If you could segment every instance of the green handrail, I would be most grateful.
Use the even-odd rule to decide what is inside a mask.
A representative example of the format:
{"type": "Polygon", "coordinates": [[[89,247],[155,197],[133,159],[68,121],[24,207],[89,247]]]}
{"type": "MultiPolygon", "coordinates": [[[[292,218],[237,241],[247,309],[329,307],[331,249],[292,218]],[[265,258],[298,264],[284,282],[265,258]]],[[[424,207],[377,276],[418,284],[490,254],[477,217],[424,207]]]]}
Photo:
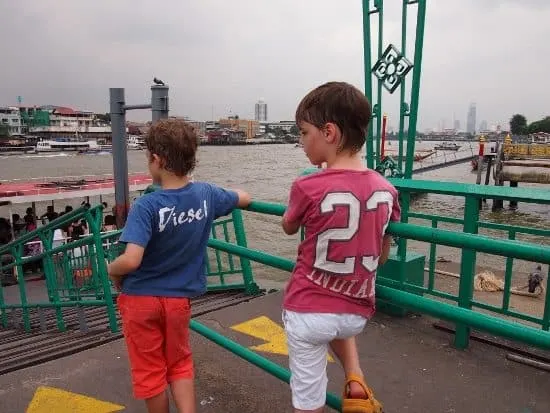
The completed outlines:
{"type": "MultiPolygon", "coordinates": [[[[190,320],[190,328],[210,340],[251,363],[257,366],[281,380],[290,383],[290,372],[281,366],[265,358],[209,328],[195,320],[190,320]]],[[[326,401],[327,405],[339,411],[341,410],[341,400],[335,395],[327,392],[326,401]]],[[[248,248],[238,247],[246,250],[248,248]]]]}
{"type": "MultiPolygon", "coordinates": [[[[62,227],[64,225],[72,222],[79,218],[85,217],[85,213],[90,209],[86,207],[81,207],[53,220],[45,225],[38,228],[34,231],[26,233],[11,241],[11,242],[0,247],[0,254],[8,253],[13,246],[27,243],[36,238],[38,233],[42,233],[62,227]]],[[[102,209],[102,205],[99,205],[89,210],[102,209]]]]}
{"type": "MultiPolygon", "coordinates": [[[[400,305],[440,318],[459,323],[465,324],[496,335],[520,341],[546,349],[550,349],[550,334],[544,331],[512,323],[489,315],[478,313],[440,302],[388,287],[377,285],[376,289],[378,299],[396,305],[400,305]]],[[[295,263],[290,260],[268,254],[262,251],[243,247],[217,240],[210,240],[210,245],[215,248],[273,267],[290,272],[294,267],[295,263]]]]}
{"type": "MultiPolygon", "coordinates": [[[[432,228],[413,224],[392,222],[388,227],[388,232],[393,235],[416,240],[445,245],[452,247],[474,249],[480,252],[484,252],[496,255],[518,258],[547,264],[550,263],[550,248],[517,241],[511,241],[485,236],[462,233],[436,228],[432,228]]],[[[284,204],[273,204],[261,201],[253,201],[246,209],[254,212],[282,216],[286,208],[284,204]]]]}
{"type": "Polygon", "coordinates": [[[393,178],[387,178],[399,191],[410,193],[413,192],[422,192],[434,194],[439,194],[463,197],[472,196],[478,199],[500,199],[509,201],[513,201],[542,204],[550,204],[550,192],[542,189],[522,187],[513,188],[501,186],[480,185],[465,183],[424,180],[393,178]]]}

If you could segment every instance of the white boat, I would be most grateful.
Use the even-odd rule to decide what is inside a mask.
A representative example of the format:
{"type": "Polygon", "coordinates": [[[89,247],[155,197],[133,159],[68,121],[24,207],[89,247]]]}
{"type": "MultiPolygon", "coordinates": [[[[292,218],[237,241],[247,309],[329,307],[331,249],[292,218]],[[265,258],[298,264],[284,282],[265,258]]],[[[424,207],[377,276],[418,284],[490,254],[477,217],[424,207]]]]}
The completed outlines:
{"type": "Polygon", "coordinates": [[[55,152],[78,151],[99,150],[100,147],[95,140],[89,141],[82,141],[60,140],[43,140],[36,143],[36,152],[55,152]]]}
{"type": "Polygon", "coordinates": [[[143,150],[145,147],[145,141],[143,137],[135,135],[128,135],[127,142],[128,149],[133,150],[143,150]]]}

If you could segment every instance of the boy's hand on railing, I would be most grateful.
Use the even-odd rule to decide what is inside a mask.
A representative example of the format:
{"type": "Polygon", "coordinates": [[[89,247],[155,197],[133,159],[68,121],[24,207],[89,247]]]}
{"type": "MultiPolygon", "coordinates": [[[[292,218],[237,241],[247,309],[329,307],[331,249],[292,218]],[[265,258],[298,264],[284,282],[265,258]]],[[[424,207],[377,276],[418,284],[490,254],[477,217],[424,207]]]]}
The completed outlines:
{"type": "Polygon", "coordinates": [[[109,275],[110,280],[111,280],[113,285],[117,291],[121,291],[122,287],[122,282],[124,278],[124,276],[121,276],[109,275]]]}

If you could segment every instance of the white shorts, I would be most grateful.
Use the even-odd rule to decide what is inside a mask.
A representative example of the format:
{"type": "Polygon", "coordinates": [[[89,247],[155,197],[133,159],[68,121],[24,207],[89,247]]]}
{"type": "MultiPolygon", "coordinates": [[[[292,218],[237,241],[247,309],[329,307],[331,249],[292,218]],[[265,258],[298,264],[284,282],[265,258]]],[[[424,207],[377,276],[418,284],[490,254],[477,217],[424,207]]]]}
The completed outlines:
{"type": "Polygon", "coordinates": [[[329,344],[332,340],[349,338],[358,335],[365,327],[367,319],[359,315],[353,314],[307,313],[300,313],[284,310],[282,317],[286,332],[289,354],[289,366],[291,374],[290,385],[292,393],[292,402],[295,409],[306,410],[315,410],[325,405],[327,385],[328,381],[326,370],[329,344]]]}

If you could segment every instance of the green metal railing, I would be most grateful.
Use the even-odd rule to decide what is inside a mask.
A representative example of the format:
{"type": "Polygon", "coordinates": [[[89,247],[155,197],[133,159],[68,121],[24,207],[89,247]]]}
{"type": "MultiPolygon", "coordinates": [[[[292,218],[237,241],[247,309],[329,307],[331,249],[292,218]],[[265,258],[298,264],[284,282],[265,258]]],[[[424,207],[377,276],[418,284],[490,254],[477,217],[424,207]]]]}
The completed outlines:
{"type": "MultiPolygon", "coordinates": [[[[483,186],[450,182],[394,179],[390,179],[400,192],[401,197],[409,197],[413,193],[424,193],[460,197],[464,199],[464,210],[462,218],[446,217],[410,212],[403,218],[406,223],[409,218],[426,219],[431,223],[430,227],[420,226],[411,232],[409,227],[405,232],[394,234],[407,239],[414,239],[430,243],[427,287],[414,285],[406,282],[406,273],[401,273],[395,280],[381,279],[380,283],[397,288],[419,293],[425,293],[440,298],[456,302],[458,306],[467,309],[478,308],[518,320],[525,321],[539,325],[543,331],[548,331],[550,326],[550,291],[546,289],[544,308],[540,317],[510,309],[510,300],[514,258],[542,264],[548,264],[547,258],[550,247],[515,240],[517,234],[523,233],[541,236],[549,236],[550,232],[545,230],[488,222],[480,220],[480,207],[482,200],[497,199],[535,204],[550,204],[550,194],[546,191],[529,188],[514,188],[483,186]],[[497,306],[474,300],[474,278],[476,274],[476,251],[506,257],[506,265],[502,306],[497,306]],[[437,243],[461,249],[461,256],[458,291],[457,295],[434,289],[437,243]],[[508,231],[508,239],[504,239],[479,235],[479,228],[508,231]],[[459,233],[439,228],[439,221],[462,226],[459,233]],[[447,235],[443,238],[430,239],[430,234],[447,235]]],[[[460,348],[467,348],[471,327],[457,323],[455,345],[460,348]]],[[[405,224],[391,224],[390,231],[394,228],[405,224]]],[[[404,251],[400,251],[401,258],[404,251]]]]}
{"type": "MultiPolygon", "coordinates": [[[[512,257],[506,257],[503,293],[501,306],[499,307],[481,302],[472,299],[471,303],[473,307],[477,307],[540,325],[545,330],[549,329],[548,319],[541,317],[534,317],[528,314],[512,310],[510,310],[510,301],[512,293],[512,283],[514,263],[515,259],[512,257]]],[[[550,245],[550,230],[512,225],[485,221],[478,221],[478,229],[486,229],[505,232],[507,240],[512,241],[516,240],[517,235],[522,234],[548,238],[548,242],[550,245]]],[[[458,302],[458,295],[455,295],[435,289],[436,264],[437,260],[437,244],[430,243],[428,258],[428,279],[426,288],[420,288],[415,285],[410,287],[420,292],[429,294],[438,297],[458,302]]],[[[432,214],[411,212],[408,217],[420,220],[428,221],[432,228],[438,228],[441,223],[454,224],[458,226],[464,226],[464,219],[432,214]]]]}
{"type": "MultiPolygon", "coordinates": [[[[461,276],[459,294],[456,298],[459,307],[403,291],[404,287],[403,283],[379,278],[377,288],[377,300],[405,307],[457,323],[465,327],[468,334],[465,338],[460,336],[461,332],[458,328],[456,334],[459,339],[456,343],[458,347],[464,347],[469,335],[469,329],[474,328],[546,349],[550,349],[550,334],[547,327],[550,314],[550,299],[547,292],[543,318],[537,320],[542,326],[541,330],[471,310],[473,306],[472,294],[476,251],[512,258],[522,259],[550,265],[550,247],[523,242],[501,239],[464,232],[458,232],[406,223],[391,223],[388,228],[389,233],[395,236],[463,249],[463,258],[468,264],[461,264],[461,276]]],[[[264,252],[241,247],[213,239],[210,244],[214,248],[245,257],[253,261],[259,262],[282,270],[291,271],[295,265],[293,261],[264,252]]],[[[473,229],[477,224],[478,216],[474,213],[478,205],[478,198],[470,193],[476,191],[453,192],[451,187],[444,190],[466,197],[465,220],[467,229],[473,229]]],[[[247,210],[272,215],[282,216],[285,210],[285,205],[260,202],[253,202],[247,210]]],[[[532,198],[542,203],[550,203],[550,196],[537,192],[532,198]]],[[[501,188],[501,197],[509,197],[506,193],[509,188],[501,188]]],[[[410,189],[416,189],[411,181],[406,181],[410,189]]],[[[414,290],[416,285],[406,285],[414,290]]],[[[487,196],[481,191],[478,195],[487,196]]],[[[422,293],[426,289],[419,288],[422,293]]],[[[511,311],[508,315],[514,317],[511,311]]]]}
{"type": "Polygon", "coordinates": [[[66,325],[62,307],[102,306],[106,307],[110,327],[113,332],[118,330],[112,287],[106,275],[105,258],[100,231],[102,223],[102,205],[92,208],[80,208],[65,215],[32,232],[25,234],[6,245],[0,247],[0,256],[11,256],[9,264],[0,263],[0,272],[4,273],[12,271],[16,274],[20,302],[6,305],[4,287],[0,285],[0,322],[3,327],[8,327],[8,312],[21,311],[23,326],[26,331],[31,331],[31,310],[53,309],[55,314],[57,330],[66,331],[66,325]],[[54,247],[54,231],[67,225],[84,219],[88,226],[90,235],[73,242],[54,247]],[[25,281],[24,265],[38,262],[42,265],[46,289],[34,288],[32,298],[29,298],[30,285],[25,281]],[[35,255],[25,257],[25,244],[37,242],[42,245],[42,251],[35,255]]]}
{"type": "MultiPolygon", "coordinates": [[[[3,327],[8,327],[8,313],[12,311],[17,315],[21,314],[23,327],[27,331],[31,331],[31,312],[35,309],[54,309],[56,316],[56,325],[61,332],[66,330],[62,307],[106,306],[112,332],[119,331],[113,299],[117,294],[107,277],[105,261],[110,262],[123,252],[124,244],[118,242],[121,231],[101,233],[102,206],[98,206],[90,209],[81,208],[15,240],[11,243],[0,248],[0,254],[12,257],[9,263],[0,264],[0,273],[16,272],[19,297],[19,303],[6,304],[4,297],[4,288],[0,285],[0,322],[3,327]],[[53,247],[53,230],[83,219],[87,221],[90,234],[76,241],[53,247]],[[23,266],[40,261],[45,279],[45,288],[33,288],[33,299],[28,299],[30,286],[25,279],[23,266]],[[43,251],[37,255],[25,257],[24,252],[25,245],[30,242],[40,242],[43,246],[43,251]]],[[[248,294],[256,294],[260,290],[254,280],[249,260],[243,257],[237,257],[232,254],[210,249],[206,261],[209,291],[236,290],[243,290],[248,294]]],[[[241,210],[235,210],[230,217],[221,219],[215,222],[212,229],[212,239],[247,247],[241,210]]]]}

